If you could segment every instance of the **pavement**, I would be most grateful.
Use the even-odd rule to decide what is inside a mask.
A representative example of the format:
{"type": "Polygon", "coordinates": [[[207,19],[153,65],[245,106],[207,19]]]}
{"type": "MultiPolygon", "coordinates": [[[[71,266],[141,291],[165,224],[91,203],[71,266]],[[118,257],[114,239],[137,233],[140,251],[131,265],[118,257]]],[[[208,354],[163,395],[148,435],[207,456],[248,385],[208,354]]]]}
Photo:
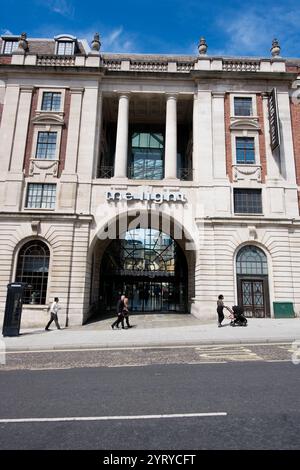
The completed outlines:
{"type": "Polygon", "coordinates": [[[133,327],[129,329],[111,329],[112,318],[108,317],[83,326],[70,327],[57,330],[54,325],[50,331],[46,331],[42,328],[20,329],[20,335],[16,337],[0,337],[0,350],[13,351],[24,351],[72,349],[78,349],[140,347],[154,347],[208,344],[260,343],[287,342],[300,341],[300,318],[284,319],[248,319],[248,327],[230,327],[230,320],[225,319],[222,327],[218,329],[216,321],[205,321],[186,314],[161,314],[143,315],[139,314],[131,315],[130,320],[133,327]]]}

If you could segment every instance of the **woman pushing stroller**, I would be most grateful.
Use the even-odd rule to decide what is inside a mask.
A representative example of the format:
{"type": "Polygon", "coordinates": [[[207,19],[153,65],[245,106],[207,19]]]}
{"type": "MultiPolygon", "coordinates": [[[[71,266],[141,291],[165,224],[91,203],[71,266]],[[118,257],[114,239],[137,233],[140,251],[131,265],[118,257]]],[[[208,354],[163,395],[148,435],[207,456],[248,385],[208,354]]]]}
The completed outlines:
{"type": "Polygon", "coordinates": [[[217,305],[218,323],[218,327],[222,327],[222,321],[224,320],[224,316],[223,309],[225,308],[232,314],[233,314],[232,310],[227,306],[224,305],[224,298],[223,294],[218,296],[217,305]]]}
{"type": "Polygon", "coordinates": [[[224,296],[219,294],[217,303],[218,323],[218,327],[222,327],[222,321],[224,320],[224,316],[223,309],[225,308],[230,312],[230,316],[228,317],[232,320],[230,323],[231,326],[247,326],[247,320],[244,315],[244,311],[243,308],[237,305],[233,306],[232,309],[225,305],[224,302],[224,296]]]}

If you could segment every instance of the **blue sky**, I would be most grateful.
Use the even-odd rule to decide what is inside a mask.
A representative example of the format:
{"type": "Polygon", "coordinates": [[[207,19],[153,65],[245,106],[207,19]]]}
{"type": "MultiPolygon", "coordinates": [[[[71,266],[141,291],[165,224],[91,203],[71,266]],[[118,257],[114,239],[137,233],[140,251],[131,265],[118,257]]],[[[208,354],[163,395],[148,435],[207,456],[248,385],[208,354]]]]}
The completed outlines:
{"type": "Polygon", "coordinates": [[[90,42],[95,32],[100,32],[103,52],[159,53],[166,54],[196,54],[199,37],[204,35],[209,46],[208,53],[214,55],[261,56],[269,57],[272,39],[275,37],[279,39],[284,57],[300,57],[300,7],[299,0],[276,1],[269,0],[248,2],[239,0],[216,1],[184,0],[47,0],[6,0],[1,2],[0,27],[0,34],[19,34],[24,31],[30,37],[51,37],[63,33],[69,33],[81,38],[86,38],[90,42]]]}

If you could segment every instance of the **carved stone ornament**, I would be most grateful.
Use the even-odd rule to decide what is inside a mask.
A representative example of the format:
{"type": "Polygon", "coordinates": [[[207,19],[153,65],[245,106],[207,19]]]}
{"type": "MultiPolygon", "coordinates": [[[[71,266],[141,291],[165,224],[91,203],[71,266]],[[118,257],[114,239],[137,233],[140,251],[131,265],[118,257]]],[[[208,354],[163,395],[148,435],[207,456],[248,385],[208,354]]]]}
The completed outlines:
{"type": "Polygon", "coordinates": [[[39,232],[40,228],[40,220],[35,220],[37,221],[31,221],[31,225],[32,231],[36,236],[39,232]]]}
{"type": "Polygon", "coordinates": [[[29,176],[45,174],[51,175],[57,177],[58,171],[58,163],[60,163],[56,160],[47,160],[35,159],[31,159],[30,163],[29,172],[29,176]]]}
{"type": "Polygon", "coordinates": [[[93,40],[91,44],[91,49],[94,51],[98,51],[96,52],[100,51],[101,44],[100,40],[100,36],[99,33],[95,33],[93,40]]]}
{"type": "Polygon", "coordinates": [[[257,239],[257,235],[256,226],[248,226],[249,234],[249,238],[250,240],[254,240],[257,239]]]}
{"type": "Polygon", "coordinates": [[[25,53],[28,49],[27,33],[22,33],[19,39],[18,43],[18,47],[12,52],[14,55],[17,54],[25,54],[25,53]]]}
{"type": "Polygon", "coordinates": [[[198,45],[198,50],[200,55],[205,55],[207,52],[208,47],[206,41],[204,37],[201,37],[198,45]]]}
{"type": "Polygon", "coordinates": [[[246,165],[233,165],[233,179],[235,182],[238,181],[248,180],[248,181],[252,180],[254,181],[261,182],[261,166],[259,165],[250,165],[244,164],[246,165]]]}
{"type": "Polygon", "coordinates": [[[260,124],[259,123],[258,118],[254,117],[233,117],[231,118],[230,129],[233,130],[260,130],[261,128],[260,124]]]}
{"type": "Polygon", "coordinates": [[[36,112],[36,114],[32,121],[33,124],[52,125],[64,125],[64,113],[60,113],[46,112],[42,111],[44,112],[36,112]]]}
{"type": "Polygon", "coordinates": [[[281,51],[281,48],[278,40],[277,39],[273,39],[272,44],[272,46],[270,50],[273,57],[279,56],[281,51]]]}

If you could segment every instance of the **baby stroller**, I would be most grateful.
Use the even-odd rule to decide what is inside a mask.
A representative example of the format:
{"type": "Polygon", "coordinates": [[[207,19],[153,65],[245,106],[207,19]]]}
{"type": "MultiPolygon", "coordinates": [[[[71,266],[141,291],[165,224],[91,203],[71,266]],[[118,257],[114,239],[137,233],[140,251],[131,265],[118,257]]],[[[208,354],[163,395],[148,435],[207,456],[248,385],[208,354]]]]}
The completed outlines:
{"type": "Polygon", "coordinates": [[[246,318],[244,315],[244,309],[241,307],[236,305],[232,307],[232,310],[234,318],[231,322],[230,325],[233,326],[247,326],[247,322],[248,323],[246,318]]]}

